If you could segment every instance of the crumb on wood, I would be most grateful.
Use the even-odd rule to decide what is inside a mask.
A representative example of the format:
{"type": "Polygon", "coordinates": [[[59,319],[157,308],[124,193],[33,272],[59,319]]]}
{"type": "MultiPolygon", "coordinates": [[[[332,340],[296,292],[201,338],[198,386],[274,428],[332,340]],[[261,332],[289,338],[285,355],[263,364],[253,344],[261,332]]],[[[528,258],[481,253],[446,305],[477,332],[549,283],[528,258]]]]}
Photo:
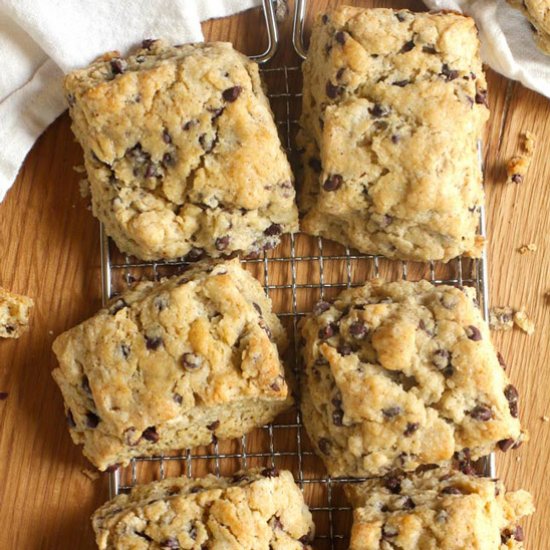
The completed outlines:
{"type": "Polygon", "coordinates": [[[99,473],[90,469],[82,469],[81,472],[83,475],[91,481],[95,481],[99,479],[100,475],[99,473]]]}
{"type": "Polygon", "coordinates": [[[534,152],[535,148],[536,139],[536,135],[529,131],[527,131],[523,134],[524,140],[524,141],[523,145],[525,153],[532,156],[534,152]]]}
{"type": "Polygon", "coordinates": [[[528,131],[522,134],[523,140],[522,144],[523,154],[517,155],[513,157],[506,163],[507,179],[507,183],[514,183],[519,184],[523,182],[529,168],[534,153],[536,137],[533,133],[528,131]]]}
{"type": "Polygon", "coordinates": [[[489,321],[489,325],[491,330],[500,331],[507,331],[513,329],[514,317],[514,310],[506,305],[502,307],[494,307],[490,309],[489,321]]]}
{"type": "Polygon", "coordinates": [[[550,417],[546,415],[543,415],[541,418],[542,422],[546,422],[544,423],[550,422],[550,417]]]}
{"type": "Polygon", "coordinates": [[[518,462],[518,464],[521,460],[521,456],[516,456],[516,462],[518,462]]]}
{"type": "Polygon", "coordinates": [[[535,252],[537,249],[537,245],[534,243],[529,243],[521,246],[518,250],[521,254],[525,254],[529,252],[535,252]]]}
{"type": "Polygon", "coordinates": [[[89,182],[86,178],[82,178],[84,179],[79,180],[78,184],[79,188],[80,194],[83,198],[87,198],[90,194],[90,187],[89,182]]]}
{"type": "Polygon", "coordinates": [[[84,165],[75,165],[77,166],[73,166],[73,170],[77,173],[85,173],[86,170],[85,169],[84,165]]]}
{"type": "Polygon", "coordinates": [[[525,311],[519,310],[514,313],[513,319],[515,324],[522,330],[529,335],[533,334],[535,330],[535,325],[533,321],[529,319],[525,311]]]}

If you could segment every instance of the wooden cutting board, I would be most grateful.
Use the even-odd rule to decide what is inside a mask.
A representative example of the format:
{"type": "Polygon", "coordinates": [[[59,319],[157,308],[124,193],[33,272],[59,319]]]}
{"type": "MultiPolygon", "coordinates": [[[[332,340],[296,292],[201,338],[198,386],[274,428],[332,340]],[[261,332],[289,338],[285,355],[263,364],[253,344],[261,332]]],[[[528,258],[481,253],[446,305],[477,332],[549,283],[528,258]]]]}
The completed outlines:
{"type": "MultiPolygon", "coordinates": [[[[66,112],[48,128],[30,153],[11,192],[0,206],[0,285],[34,297],[36,304],[30,332],[18,341],[0,341],[0,391],[10,392],[6,401],[0,401],[0,549],[95,549],[89,515],[108,498],[108,481],[106,473],[91,481],[82,471],[91,468],[71,441],[65,425],[61,397],[49,373],[56,364],[50,346],[56,335],[97,311],[101,299],[98,226],[80,195],[77,184],[80,176],[71,169],[82,162],[81,150],[74,141],[66,112]]],[[[536,332],[530,337],[517,330],[494,334],[494,341],[508,362],[508,373],[521,393],[521,417],[532,438],[516,452],[498,456],[498,472],[510,489],[524,487],[534,494],[538,512],[524,524],[530,550],[547,550],[550,518],[550,491],[547,470],[550,453],[550,423],[542,419],[550,413],[550,366],[546,364],[549,351],[550,300],[543,295],[550,289],[550,101],[512,81],[488,71],[491,118],[486,130],[485,153],[491,304],[524,307],[537,324],[536,332]],[[529,174],[522,185],[505,185],[504,161],[519,151],[521,133],[529,129],[537,135],[537,148],[529,174]],[[521,256],[517,248],[534,241],[538,250],[521,256]]],[[[207,23],[203,26],[207,39],[232,41],[243,53],[258,53],[264,46],[263,20],[258,9],[235,17],[207,23]]],[[[290,49],[290,19],[281,26],[283,44],[275,63],[295,65],[299,61],[290,49]]],[[[417,0],[348,2],[362,6],[423,8],[417,0]]],[[[338,3],[319,0],[310,2],[310,13],[338,3]]]]}

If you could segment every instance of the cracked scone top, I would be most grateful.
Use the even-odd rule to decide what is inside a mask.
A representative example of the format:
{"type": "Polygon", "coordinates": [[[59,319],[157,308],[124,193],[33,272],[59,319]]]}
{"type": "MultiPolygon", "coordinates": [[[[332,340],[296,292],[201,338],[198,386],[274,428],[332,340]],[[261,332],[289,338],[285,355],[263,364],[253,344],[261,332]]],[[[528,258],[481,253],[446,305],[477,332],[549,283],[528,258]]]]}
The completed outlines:
{"type": "Polygon", "coordinates": [[[472,300],[473,289],[433,285],[426,281],[385,283],[376,281],[359,288],[345,291],[331,304],[324,302],[317,304],[313,314],[301,322],[305,371],[302,381],[302,410],[304,423],[316,451],[325,463],[330,474],[336,476],[364,476],[379,475],[396,468],[412,470],[422,464],[443,464],[455,459],[466,469],[470,460],[485,456],[498,447],[507,450],[522,441],[518,412],[518,391],[509,381],[492,346],[488,327],[472,300]]]}
{"type": "Polygon", "coordinates": [[[486,83],[479,54],[479,44],[474,20],[454,13],[413,13],[405,10],[371,9],[340,7],[316,20],[304,69],[303,106],[299,141],[304,150],[304,181],[298,201],[303,213],[302,231],[334,240],[366,253],[374,253],[397,259],[446,261],[463,253],[478,257],[482,248],[482,240],[476,233],[483,198],[482,177],[478,159],[477,144],[488,116],[486,83]]]}
{"type": "Polygon", "coordinates": [[[528,20],[533,31],[535,41],[540,50],[549,55],[550,55],[550,0],[508,0],[509,3],[522,11],[528,20]]]}
{"type": "Polygon", "coordinates": [[[311,550],[310,542],[314,533],[312,517],[290,472],[268,468],[264,469],[239,472],[231,478],[216,478],[213,474],[200,479],[174,478],[135,487],[129,495],[119,495],[94,512],[92,520],[97,542],[100,550],[155,549],[159,548],[199,550],[203,548],[231,550],[311,550]]]}
{"type": "Polygon", "coordinates": [[[531,496],[525,491],[506,492],[503,483],[498,480],[476,477],[443,469],[436,469],[412,475],[369,480],[363,483],[345,486],[346,493],[354,508],[354,519],[351,533],[350,550],[389,550],[396,548],[403,550],[468,550],[475,549],[492,550],[523,549],[523,530],[517,523],[522,517],[533,513],[534,509],[531,496]]]}
{"type": "Polygon", "coordinates": [[[116,464],[126,464],[135,456],[158,454],[168,450],[190,448],[220,439],[239,437],[253,428],[265,424],[290,405],[291,399],[279,354],[286,347],[286,335],[259,283],[235,260],[215,265],[198,265],[184,274],[159,283],[140,283],[93,317],[59,336],[52,346],[60,364],[53,375],[63,394],[71,436],[75,443],[83,443],[85,456],[102,471],[116,464]]]}
{"type": "Polygon", "coordinates": [[[238,251],[249,253],[276,245],[282,233],[295,231],[298,227],[293,178],[288,162],[282,149],[269,105],[262,88],[257,65],[225,43],[193,44],[171,47],[160,41],[145,41],[144,48],[126,59],[108,55],[84,69],[75,71],[65,78],[65,92],[69,103],[73,130],[84,150],[84,159],[91,191],[93,211],[122,251],[146,260],[204,254],[214,257],[238,251]]]}

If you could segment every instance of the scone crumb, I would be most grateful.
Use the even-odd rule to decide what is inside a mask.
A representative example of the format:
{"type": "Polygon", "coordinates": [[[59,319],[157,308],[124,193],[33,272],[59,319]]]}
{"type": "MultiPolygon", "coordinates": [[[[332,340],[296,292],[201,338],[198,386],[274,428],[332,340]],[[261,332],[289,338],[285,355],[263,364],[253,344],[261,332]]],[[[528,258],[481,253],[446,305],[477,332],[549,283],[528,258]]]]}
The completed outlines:
{"type": "Polygon", "coordinates": [[[514,313],[513,320],[518,327],[529,335],[533,334],[535,330],[535,325],[533,321],[529,319],[525,311],[519,310],[514,313]]]}
{"type": "Polygon", "coordinates": [[[529,131],[527,131],[523,134],[524,140],[524,149],[526,153],[532,156],[534,152],[535,148],[536,139],[536,135],[529,131]]]}
{"type": "Polygon", "coordinates": [[[81,197],[83,198],[87,198],[90,194],[90,186],[89,182],[87,178],[82,178],[84,179],[79,180],[78,184],[81,197]]]}
{"type": "Polygon", "coordinates": [[[550,417],[546,415],[543,415],[541,418],[542,422],[546,422],[544,423],[550,422],[550,417]]]}
{"type": "Polygon", "coordinates": [[[500,331],[507,331],[513,329],[514,315],[514,310],[506,305],[502,307],[494,307],[490,309],[489,321],[489,325],[491,330],[500,331]]]}
{"type": "Polygon", "coordinates": [[[528,131],[522,135],[523,139],[523,143],[522,146],[524,154],[514,156],[506,163],[507,179],[507,183],[514,183],[519,184],[523,182],[530,166],[534,151],[536,135],[528,131]]]}
{"type": "Polygon", "coordinates": [[[91,481],[95,481],[100,478],[100,474],[96,471],[94,471],[90,469],[81,469],[81,473],[87,478],[91,481]]]}
{"type": "Polygon", "coordinates": [[[73,170],[77,173],[81,174],[86,172],[85,166],[83,165],[75,165],[74,167],[73,165],[73,170]]]}
{"type": "Polygon", "coordinates": [[[521,254],[525,254],[529,252],[535,252],[537,249],[537,245],[534,243],[529,243],[521,246],[518,250],[521,254]]]}

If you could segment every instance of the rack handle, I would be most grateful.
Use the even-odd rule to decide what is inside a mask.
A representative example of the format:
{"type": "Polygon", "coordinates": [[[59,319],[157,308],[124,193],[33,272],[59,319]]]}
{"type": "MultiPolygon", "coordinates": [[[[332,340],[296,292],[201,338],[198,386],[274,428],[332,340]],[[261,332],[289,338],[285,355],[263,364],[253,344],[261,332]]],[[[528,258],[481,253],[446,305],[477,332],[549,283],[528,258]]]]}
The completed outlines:
{"type": "Polygon", "coordinates": [[[301,58],[305,60],[307,55],[304,45],[303,36],[304,25],[306,13],[306,0],[295,0],[295,5],[293,23],[292,41],[295,51],[301,58]]]}
{"type": "Polygon", "coordinates": [[[250,59],[260,64],[266,63],[273,58],[278,48],[279,42],[279,35],[275,12],[272,0],[262,0],[262,5],[265,23],[267,28],[268,42],[267,48],[263,53],[249,56],[250,59]]]}

